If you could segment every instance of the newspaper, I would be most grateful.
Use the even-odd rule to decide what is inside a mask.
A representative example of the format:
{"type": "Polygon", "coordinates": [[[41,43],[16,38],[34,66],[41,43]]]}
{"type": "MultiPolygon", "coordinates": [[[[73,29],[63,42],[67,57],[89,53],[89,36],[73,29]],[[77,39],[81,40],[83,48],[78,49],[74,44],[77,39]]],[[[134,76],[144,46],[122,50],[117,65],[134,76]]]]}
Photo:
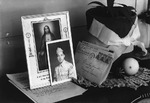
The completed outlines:
{"type": "Polygon", "coordinates": [[[80,95],[86,91],[87,90],[77,85],[72,82],[67,82],[53,86],[46,86],[41,88],[33,89],[31,90],[29,87],[28,73],[26,72],[22,73],[12,74],[7,74],[7,76],[10,80],[8,81],[11,83],[15,86],[27,96],[33,101],[36,103],[51,103],[63,100],[69,98],[79,95],[80,95]]]}
{"type": "Polygon", "coordinates": [[[91,82],[98,84],[96,85],[101,85],[105,80],[107,77],[109,73],[110,69],[111,66],[113,61],[114,53],[113,53],[107,48],[101,47],[94,44],[93,44],[83,41],[84,42],[79,42],[79,43],[76,50],[75,57],[77,73],[79,77],[82,77],[90,81],[91,82]]]}

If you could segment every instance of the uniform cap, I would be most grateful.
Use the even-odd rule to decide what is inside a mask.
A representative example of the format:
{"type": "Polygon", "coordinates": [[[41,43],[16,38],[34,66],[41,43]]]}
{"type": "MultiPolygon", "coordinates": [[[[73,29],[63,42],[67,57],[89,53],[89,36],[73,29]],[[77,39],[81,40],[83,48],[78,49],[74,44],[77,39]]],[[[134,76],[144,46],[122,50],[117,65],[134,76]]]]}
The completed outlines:
{"type": "Polygon", "coordinates": [[[63,51],[59,46],[56,50],[56,53],[59,54],[60,52],[64,52],[63,51]]]}

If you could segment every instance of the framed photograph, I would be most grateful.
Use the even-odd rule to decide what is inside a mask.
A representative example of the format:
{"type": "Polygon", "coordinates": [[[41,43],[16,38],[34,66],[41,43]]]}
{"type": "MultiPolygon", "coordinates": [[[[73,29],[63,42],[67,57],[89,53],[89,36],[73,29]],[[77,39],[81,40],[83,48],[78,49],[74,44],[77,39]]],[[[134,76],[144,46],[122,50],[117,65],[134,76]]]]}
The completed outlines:
{"type": "Polygon", "coordinates": [[[22,23],[23,32],[24,40],[26,55],[28,71],[29,76],[30,88],[33,89],[45,86],[50,85],[49,73],[48,68],[49,70],[47,54],[46,45],[47,42],[60,41],[58,40],[68,39],[72,41],[70,26],[69,13],[68,11],[63,11],[65,12],[60,12],[44,14],[34,15],[23,16],[21,17],[22,23]]]}
{"type": "Polygon", "coordinates": [[[73,52],[73,48],[71,44],[72,42],[71,43],[70,39],[66,39],[64,40],[60,40],[51,42],[47,42],[47,48],[48,60],[50,76],[51,85],[53,85],[69,81],[73,78],[77,79],[75,63],[74,58],[73,52]]]}

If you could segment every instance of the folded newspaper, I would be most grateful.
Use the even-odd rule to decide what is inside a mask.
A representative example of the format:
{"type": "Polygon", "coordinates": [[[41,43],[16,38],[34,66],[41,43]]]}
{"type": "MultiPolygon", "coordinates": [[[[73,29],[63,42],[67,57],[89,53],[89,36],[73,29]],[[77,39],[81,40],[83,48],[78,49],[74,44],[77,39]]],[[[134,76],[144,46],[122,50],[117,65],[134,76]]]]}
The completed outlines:
{"type": "Polygon", "coordinates": [[[28,97],[33,101],[36,103],[51,103],[60,101],[66,99],[77,96],[77,95],[81,95],[87,90],[83,88],[72,82],[67,82],[53,86],[46,86],[41,88],[33,89],[31,90],[29,87],[28,73],[26,72],[22,72],[24,73],[8,74],[7,75],[8,79],[9,77],[9,82],[11,83],[17,88],[21,91],[28,97]]]}
{"type": "Polygon", "coordinates": [[[78,79],[76,82],[81,85],[87,87],[96,87],[103,88],[124,87],[129,87],[135,89],[135,90],[141,86],[149,86],[150,78],[150,71],[148,68],[140,67],[138,73],[132,76],[130,76],[126,75],[126,74],[122,68],[121,67],[119,72],[120,78],[118,77],[116,78],[110,70],[113,63],[116,59],[114,56],[114,53],[109,50],[109,48],[106,48],[98,45],[83,41],[84,42],[79,42],[78,46],[77,47],[75,56],[77,73],[78,75],[78,79]]]}
{"type": "Polygon", "coordinates": [[[114,53],[110,52],[108,48],[102,47],[99,46],[88,42],[82,41],[84,42],[79,42],[79,43],[76,50],[75,56],[76,66],[78,77],[78,81],[87,80],[91,82],[89,83],[93,83],[99,86],[105,81],[110,71],[112,63],[113,63],[114,53]]]}

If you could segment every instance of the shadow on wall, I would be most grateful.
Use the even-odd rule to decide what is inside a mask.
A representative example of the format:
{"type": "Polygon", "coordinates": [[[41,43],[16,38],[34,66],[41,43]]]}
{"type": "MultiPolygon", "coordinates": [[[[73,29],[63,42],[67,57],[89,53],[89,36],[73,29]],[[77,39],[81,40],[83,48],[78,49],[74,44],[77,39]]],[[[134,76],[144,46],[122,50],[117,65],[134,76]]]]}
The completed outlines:
{"type": "Polygon", "coordinates": [[[0,77],[6,74],[6,73],[10,73],[19,72],[27,71],[27,66],[26,62],[25,51],[23,37],[22,27],[21,20],[21,16],[26,15],[30,15],[34,13],[39,13],[43,12],[43,8],[37,7],[38,8],[32,7],[34,8],[22,9],[11,9],[7,10],[7,9],[3,11],[3,8],[0,12],[0,28],[1,32],[0,33],[3,35],[0,35],[0,77]]]}
{"type": "Polygon", "coordinates": [[[30,0],[30,2],[27,0],[9,0],[5,1],[0,1],[0,30],[2,35],[0,35],[0,38],[5,37],[5,35],[8,31],[11,35],[11,36],[20,35],[22,35],[22,29],[21,20],[21,16],[32,15],[48,13],[65,11],[69,11],[70,17],[70,23],[72,27],[83,25],[85,25],[85,13],[87,5],[91,0],[60,0],[62,1],[58,0],[30,0]]]}
{"type": "Polygon", "coordinates": [[[6,34],[9,33],[10,33],[9,38],[10,36],[23,35],[22,28],[21,16],[27,15],[31,15],[41,13],[43,12],[43,9],[39,7],[36,8],[20,9],[18,9],[10,11],[10,10],[6,12],[4,11],[0,12],[1,16],[0,14],[0,18],[1,26],[0,24],[1,28],[0,29],[2,29],[1,31],[2,35],[1,35],[2,37],[0,38],[6,37],[6,34]]]}
{"type": "Polygon", "coordinates": [[[15,36],[17,37],[10,38],[0,39],[0,77],[5,74],[8,73],[20,72],[27,71],[26,59],[25,54],[23,39],[21,36],[15,36]]]}

